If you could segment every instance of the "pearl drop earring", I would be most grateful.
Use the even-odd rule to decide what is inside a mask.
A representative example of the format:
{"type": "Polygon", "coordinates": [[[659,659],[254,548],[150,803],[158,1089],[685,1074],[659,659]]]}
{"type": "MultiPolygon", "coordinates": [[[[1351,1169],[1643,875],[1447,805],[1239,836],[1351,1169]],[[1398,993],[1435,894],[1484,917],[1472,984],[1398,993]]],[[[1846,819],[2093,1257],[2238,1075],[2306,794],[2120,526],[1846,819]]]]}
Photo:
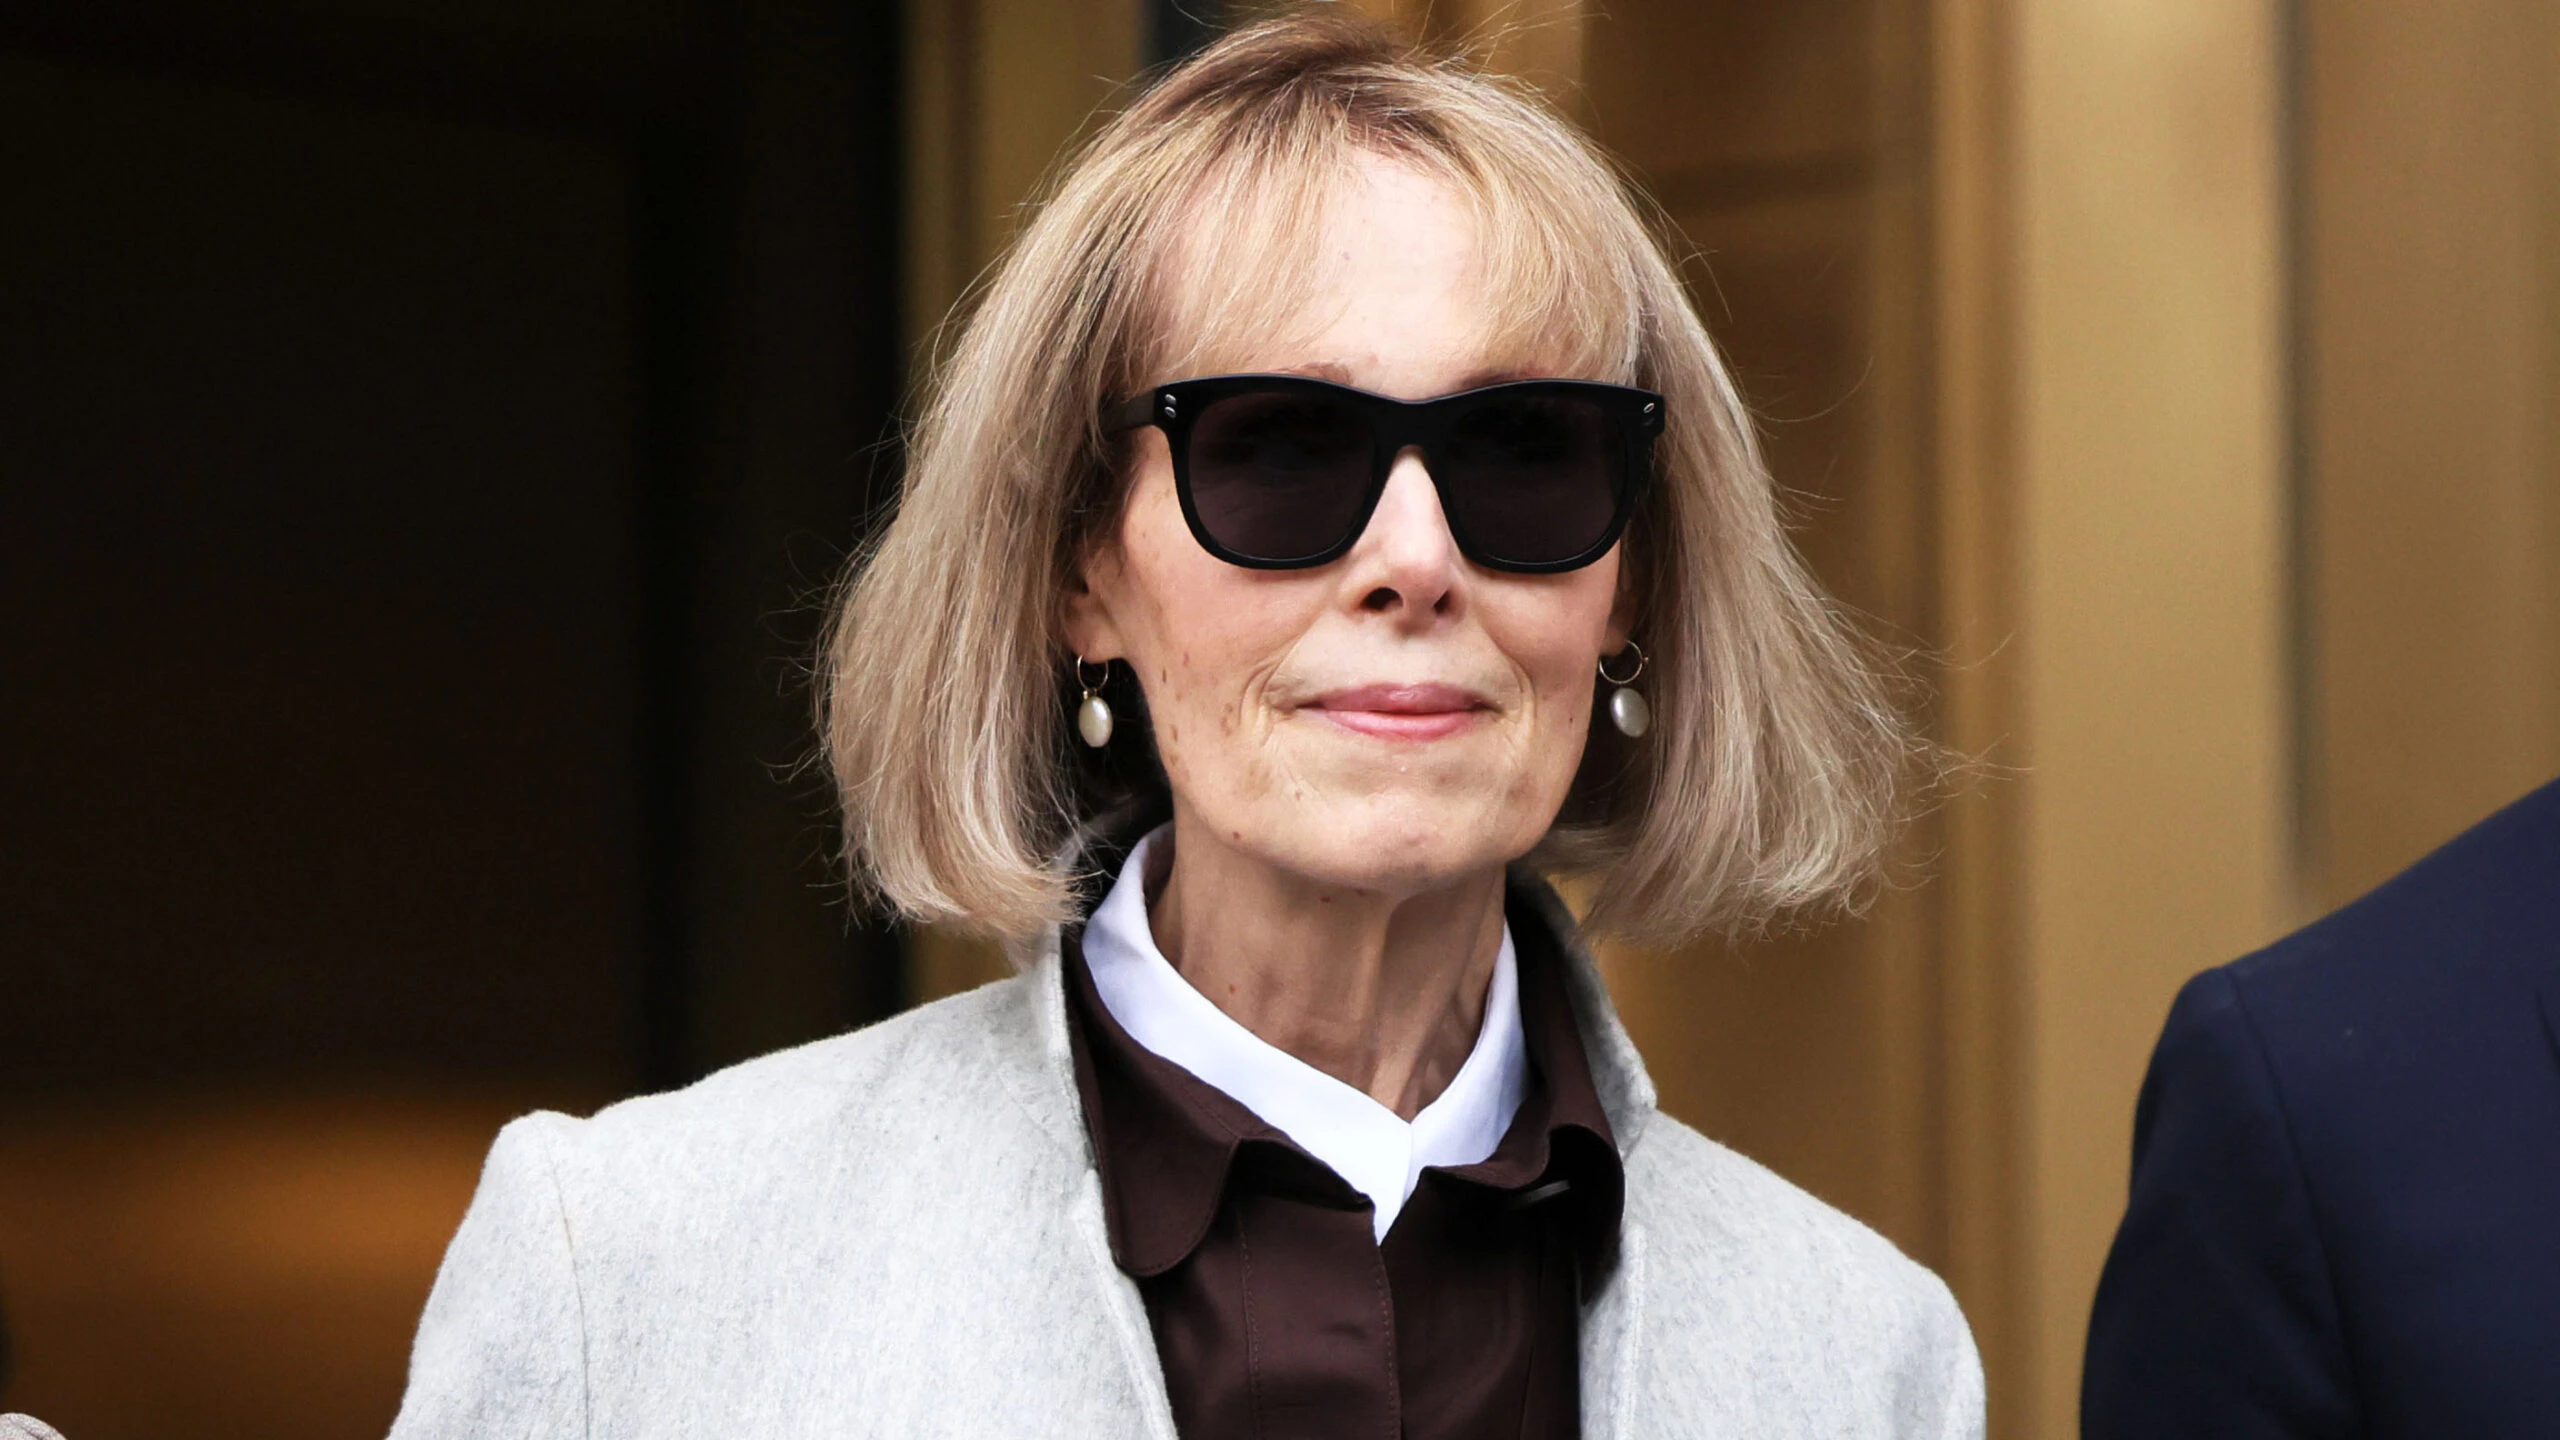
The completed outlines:
{"type": "Polygon", "coordinates": [[[1649,705],[1642,694],[1630,688],[1645,668],[1646,658],[1640,646],[1629,640],[1627,649],[1635,655],[1635,668],[1623,677],[1610,675],[1605,658],[1597,664],[1601,678],[1616,687],[1609,697],[1608,707],[1612,723],[1619,732],[1630,738],[1641,737],[1649,730],[1652,718],[1649,705]]]}
{"type": "Polygon", "coordinates": [[[1079,654],[1076,658],[1076,675],[1083,692],[1077,711],[1077,726],[1080,737],[1088,748],[1100,749],[1108,745],[1114,733],[1115,715],[1106,699],[1097,693],[1098,687],[1109,677],[1109,661],[1100,662],[1102,673],[1100,679],[1088,680],[1084,677],[1088,662],[1079,654]]]}

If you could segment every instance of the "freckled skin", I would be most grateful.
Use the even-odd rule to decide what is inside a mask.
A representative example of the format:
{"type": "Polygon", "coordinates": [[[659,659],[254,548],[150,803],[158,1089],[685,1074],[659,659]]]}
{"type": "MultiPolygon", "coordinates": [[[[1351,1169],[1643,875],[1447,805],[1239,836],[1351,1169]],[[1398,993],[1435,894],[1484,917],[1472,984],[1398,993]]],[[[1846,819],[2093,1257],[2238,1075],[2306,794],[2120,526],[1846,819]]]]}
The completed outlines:
{"type": "MultiPolygon", "coordinates": [[[[1470,1049],[1498,936],[1501,871],[1540,840],[1564,801],[1591,722],[1595,661],[1626,641],[1618,554],[1561,576],[1481,570],[1458,553],[1418,451],[1401,455],[1369,525],[1346,556],[1319,569],[1266,571],[1226,565],[1200,548],[1182,520],[1163,433],[1142,429],[1120,529],[1087,563],[1065,615],[1070,644],[1088,658],[1125,658],[1146,682],[1148,707],[1176,806],[1174,870],[1152,915],[1159,943],[1185,974],[1258,1033],[1409,1114],[1441,1086],[1470,1049]],[[1310,703],[1349,687],[1384,683],[1457,685],[1482,701],[1460,732],[1428,741],[1357,733],[1310,703]]],[[[1339,261],[1297,327],[1220,367],[1238,371],[1300,370],[1393,396],[1421,399],[1487,383],[1489,373],[1558,374],[1492,354],[1472,280],[1474,239],[1463,200],[1436,181],[1389,161],[1373,159],[1324,219],[1339,232],[1339,261]]]]}

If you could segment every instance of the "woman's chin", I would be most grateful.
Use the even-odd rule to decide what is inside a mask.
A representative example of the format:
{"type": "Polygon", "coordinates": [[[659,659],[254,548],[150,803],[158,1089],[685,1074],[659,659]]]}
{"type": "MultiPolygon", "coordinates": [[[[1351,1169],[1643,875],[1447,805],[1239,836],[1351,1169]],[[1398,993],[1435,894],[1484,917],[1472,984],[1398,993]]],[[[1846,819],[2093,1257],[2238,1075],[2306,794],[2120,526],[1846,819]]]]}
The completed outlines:
{"type": "Polygon", "coordinates": [[[1367,892],[1401,895],[1421,894],[1477,878],[1499,869],[1532,846],[1545,825],[1528,825],[1475,803],[1373,790],[1336,796],[1306,795],[1286,821],[1265,833],[1278,840],[1284,834],[1282,863],[1321,883],[1367,892]]]}
{"type": "Polygon", "coordinates": [[[1283,724],[1266,737],[1257,765],[1247,774],[1204,772],[1179,754],[1171,768],[1176,791],[1191,798],[1177,807],[1234,848],[1323,885],[1399,894],[1419,894],[1494,872],[1533,848],[1551,825],[1571,783],[1571,770],[1534,763],[1543,752],[1482,731],[1424,744],[1385,743],[1336,730],[1328,721],[1283,724]]]}

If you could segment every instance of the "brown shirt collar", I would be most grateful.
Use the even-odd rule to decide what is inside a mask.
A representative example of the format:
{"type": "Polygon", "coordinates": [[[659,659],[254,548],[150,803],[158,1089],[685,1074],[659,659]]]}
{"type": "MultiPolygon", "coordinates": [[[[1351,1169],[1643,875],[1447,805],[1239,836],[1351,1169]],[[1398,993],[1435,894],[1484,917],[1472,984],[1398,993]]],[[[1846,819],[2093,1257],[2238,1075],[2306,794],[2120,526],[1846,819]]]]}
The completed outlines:
{"type": "MultiPolygon", "coordinates": [[[[1355,1190],[1240,1103],[1133,1041],[1100,1003],[1080,953],[1081,928],[1072,926],[1062,938],[1069,1032],[1080,1095],[1098,1166],[1114,1259],[1124,1271],[1142,1278],[1164,1273],[1193,1253],[1214,1222],[1237,1159],[1249,1147],[1264,1147],[1315,1193],[1353,1209],[1366,1203],[1355,1190]]],[[[1565,978],[1566,956],[1538,913],[1516,890],[1505,903],[1519,966],[1520,1007],[1533,1083],[1504,1138],[1487,1160],[1444,1172],[1471,1188],[1510,1193],[1515,1204],[1564,1204],[1586,1264],[1598,1264],[1614,1246],[1623,1200],[1623,1177],[1611,1128],[1597,1096],[1565,978]]]]}

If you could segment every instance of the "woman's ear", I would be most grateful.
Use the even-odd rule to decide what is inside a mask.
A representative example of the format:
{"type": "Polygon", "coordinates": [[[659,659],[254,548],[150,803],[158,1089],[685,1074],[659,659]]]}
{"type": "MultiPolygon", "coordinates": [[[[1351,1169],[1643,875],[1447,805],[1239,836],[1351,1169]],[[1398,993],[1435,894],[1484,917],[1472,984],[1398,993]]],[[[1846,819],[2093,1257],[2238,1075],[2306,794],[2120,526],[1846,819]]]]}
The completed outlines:
{"type": "Polygon", "coordinates": [[[1612,608],[1605,626],[1603,657],[1623,653],[1632,637],[1639,617],[1638,591],[1640,587],[1636,567],[1623,551],[1612,608]]]}
{"type": "Polygon", "coordinates": [[[1090,549],[1073,574],[1061,603],[1060,628],[1070,649],[1087,661],[1098,662],[1124,658],[1127,652],[1110,604],[1118,574],[1116,556],[1103,546],[1090,549]]]}

